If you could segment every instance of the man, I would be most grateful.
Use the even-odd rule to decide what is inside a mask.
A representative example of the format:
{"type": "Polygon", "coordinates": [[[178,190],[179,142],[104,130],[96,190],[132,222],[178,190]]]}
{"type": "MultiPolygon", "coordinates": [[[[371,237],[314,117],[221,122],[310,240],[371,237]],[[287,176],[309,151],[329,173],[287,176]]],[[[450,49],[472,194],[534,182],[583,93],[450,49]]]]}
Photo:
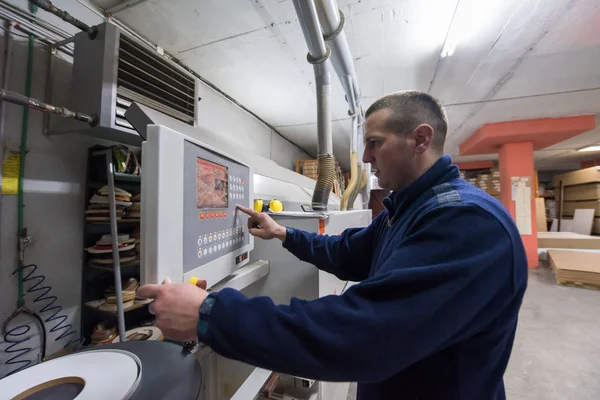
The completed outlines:
{"type": "Polygon", "coordinates": [[[292,299],[290,305],[276,305],[267,297],[249,299],[238,291],[227,289],[211,294],[189,284],[148,285],[139,290],[139,295],[156,299],[150,307],[166,337],[182,340],[200,339],[221,355],[272,370],[327,381],[358,381],[358,398],[365,400],[390,399],[505,399],[503,376],[510,355],[517,323],[517,316],[526,287],[527,267],[525,252],[514,222],[503,206],[490,196],[460,179],[458,168],[442,153],[447,127],[445,112],[437,100],[423,92],[410,91],[391,94],[375,102],[367,111],[364,160],[375,168],[380,186],[394,191],[385,201],[386,209],[367,228],[347,229],[341,236],[318,235],[280,226],[267,215],[238,207],[249,215],[250,233],[262,239],[279,239],[295,256],[345,280],[360,281],[340,296],[328,296],[312,301],[292,299]]]}

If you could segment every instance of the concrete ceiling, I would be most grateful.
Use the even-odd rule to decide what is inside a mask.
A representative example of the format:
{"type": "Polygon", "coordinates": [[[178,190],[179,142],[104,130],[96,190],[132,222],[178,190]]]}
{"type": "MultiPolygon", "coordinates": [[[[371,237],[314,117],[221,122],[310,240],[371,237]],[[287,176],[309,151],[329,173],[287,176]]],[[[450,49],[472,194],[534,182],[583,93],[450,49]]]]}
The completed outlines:
{"type": "MultiPolygon", "coordinates": [[[[600,1],[593,0],[337,0],[346,17],[345,30],[355,62],[364,108],[386,93],[408,89],[425,90],[440,98],[446,106],[451,126],[445,150],[461,161],[480,157],[457,158],[459,145],[484,123],[512,120],[600,113],[600,1]],[[457,44],[450,57],[439,57],[445,42],[457,44]]],[[[109,11],[127,2],[131,6],[112,13],[115,17],[182,60],[190,67],[275,127],[283,135],[312,154],[316,154],[316,123],[315,89],[312,68],[306,61],[307,50],[291,0],[94,0],[97,5],[109,11]]],[[[581,160],[600,157],[600,153],[580,153],[576,149],[600,142],[600,128],[536,153],[536,164],[540,169],[570,167],[581,160]]],[[[333,89],[334,145],[336,155],[344,167],[348,165],[350,123],[341,86],[337,80],[333,89]]],[[[488,155],[479,159],[494,159],[488,155]]]]}

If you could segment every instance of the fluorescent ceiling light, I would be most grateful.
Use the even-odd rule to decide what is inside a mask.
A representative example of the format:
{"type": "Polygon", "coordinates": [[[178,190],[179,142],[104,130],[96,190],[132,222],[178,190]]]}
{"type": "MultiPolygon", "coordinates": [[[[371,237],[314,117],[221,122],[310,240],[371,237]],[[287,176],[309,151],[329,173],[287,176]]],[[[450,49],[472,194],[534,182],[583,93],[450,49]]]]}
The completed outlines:
{"type": "Polygon", "coordinates": [[[593,145],[595,146],[590,146],[577,150],[580,152],[589,152],[600,151],[600,145],[593,145]]]}

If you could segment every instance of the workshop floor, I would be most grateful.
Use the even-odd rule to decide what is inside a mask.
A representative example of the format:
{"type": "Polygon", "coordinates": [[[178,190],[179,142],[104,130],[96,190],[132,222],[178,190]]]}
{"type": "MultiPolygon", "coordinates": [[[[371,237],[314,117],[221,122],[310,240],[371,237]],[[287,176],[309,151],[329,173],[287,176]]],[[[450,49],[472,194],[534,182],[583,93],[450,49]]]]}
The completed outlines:
{"type": "MultiPolygon", "coordinates": [[[[557,285],[550,269],[545,266],[536,270],[530,270],[529,284],[521,311],[514,347],[505,377],[507,400],[600,400],[600,290],[586,289],[557,285]]],[[[352,385],[347,400],[355,400],[356,385],[352,385]]]]}

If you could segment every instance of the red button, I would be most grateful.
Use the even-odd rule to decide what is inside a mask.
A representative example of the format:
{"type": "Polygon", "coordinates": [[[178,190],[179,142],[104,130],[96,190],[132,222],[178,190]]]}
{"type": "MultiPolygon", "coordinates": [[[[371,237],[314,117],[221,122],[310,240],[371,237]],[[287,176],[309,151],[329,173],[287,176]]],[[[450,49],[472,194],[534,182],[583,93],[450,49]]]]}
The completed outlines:
{"type": "Polygon", "coordinates": [[[244,179],[241,179],[241,183],[243,184],[244,183],[244,179]]]}
{"type": "Polygon", "coordinates": [[[204,219],[205,217],[204,213],[200,213],[200,219],[204,219]]]}
{"type": "Polygon", "coordinates": [[[220,217],[225,217],[225,212],[221,212],[220,215],[220,217]]]}
{"type": "Polygon", "coordinates": [[[215,213],[210,213],[210,218],[215,218],[215,213]]]}
{"type": "Polygon", "coordinates": [[[224,216],[227,217],[227,213],[225,211],[224,216]]]}

